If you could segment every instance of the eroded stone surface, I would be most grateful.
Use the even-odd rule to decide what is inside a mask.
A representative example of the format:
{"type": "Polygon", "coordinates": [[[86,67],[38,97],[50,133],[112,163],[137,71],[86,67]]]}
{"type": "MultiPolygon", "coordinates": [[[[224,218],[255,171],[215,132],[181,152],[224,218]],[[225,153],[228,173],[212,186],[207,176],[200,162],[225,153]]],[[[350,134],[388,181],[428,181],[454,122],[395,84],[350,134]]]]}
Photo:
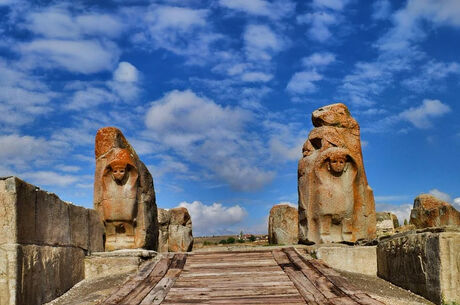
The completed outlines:
{"type": "Polygon", "coordinates": [[[452,205],[429,194],[421,194],[415,198],[413,209],[411,210],[410,223],[416,226],[416,228],[421,228],[445,226],[460,226],[460,212],[455,209],[452,205]]]}
{"type": "Polygon", "coordinates": [[[37,305],[52,300],[66,291],[83,278],[83,261],[85,253],[103,250],[103,225],[96,211],[72,205],[61,200],[56,195],[42,190],[15,177],[0,178],[0,304],[17,305],[37,305]]]}
{"type": "Polygon", "coordinates": [[[100,214],[105,225],[106,233],[106,240],[105,247],[107,251],[129,248],[143,248],[156,250],[158,245],[158,231],[157,212],[153,182],[151,174],[118,128],[106,127],[98,130],[95,143],[96,169],[94,187],[94,207],[100,214]]]}
{"type": "Polygon", "coordinates": [[[325,261],[330,267],[345,271],[370,275],[377,275],[377,261],[376,246],[355,246],[337,247],[333,246],[331,247],[319,247],[316,251],[317,258],[325,261]]]}
{"type": "Polygon", "coordinates": [[[388,212],[377,212],[376,215],[376,223],[377,233],[380,234],[389,233],[393,233],[395,229],[399,227],[399,222],[396,215],[392,213],[388,212]]]}
{"type": "Polygon", "coordinates": [[[456,230],[450,230],[439,228],[433,228],[433,229],[414,232],[414,231],[398,234],[381,240],[377,247],[378,276],[399,286],[421,295],[437,304],[453,302],[460,302],[460,231],[456,230]]]}
{"type": "Polygon", "coordinates": [[[272,207],[269,217],[268,238],[270,244],[280,244],[284,245],[297,244],[298,242],[298,213],[297,209],[286,204],[279,204],[272,207]]]}
{"type": "Polygon", "coordinates": [[[159,252],[187,252],[192,251],[193,245],[192,223],[190,215],[187,209],[182,207],[167,210],[165,209],[158,209],[158,218],[160,230],[159,235],[159,252]]]}
{"type": "Polygon", "coordinates": [[[375,206],[373,192],[368,184],[363,164],[360,137],[360,131],[358,123],[352,118],[348,109],[344,104],[334,104],[317,109],[312,115],[312,122],[315,127],[310,133],[308,138],[303,147],[303,158],[299,161],[298,174],[299,212],[299,239],[300,243],[354,242],[360,239],[371,239],[375,237],[376,229],[375,206]]]}

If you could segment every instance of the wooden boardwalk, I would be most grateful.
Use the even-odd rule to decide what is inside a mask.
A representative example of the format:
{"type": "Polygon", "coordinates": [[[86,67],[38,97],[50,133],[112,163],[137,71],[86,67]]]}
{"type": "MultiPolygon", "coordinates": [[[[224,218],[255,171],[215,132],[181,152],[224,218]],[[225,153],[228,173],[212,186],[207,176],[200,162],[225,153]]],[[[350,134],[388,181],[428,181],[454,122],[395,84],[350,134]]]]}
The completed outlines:
{"type": "Polygon", "coordinates": [[[126,305],[175,304],[179,305],[196,304],[275,304],[292,305],[296,304],[327,305],[380,305],[384,304],[360,291],[334,270],[330,268],[319,260],[308,260],[291,247],[282,249],[244,252],[206,252],[182,254],[176,254],[163,258],[157,263],[152,262],[148,264],[126,283],[114,294],[110,296],[100,304],[107,305],[122,304],[126,305]]]}

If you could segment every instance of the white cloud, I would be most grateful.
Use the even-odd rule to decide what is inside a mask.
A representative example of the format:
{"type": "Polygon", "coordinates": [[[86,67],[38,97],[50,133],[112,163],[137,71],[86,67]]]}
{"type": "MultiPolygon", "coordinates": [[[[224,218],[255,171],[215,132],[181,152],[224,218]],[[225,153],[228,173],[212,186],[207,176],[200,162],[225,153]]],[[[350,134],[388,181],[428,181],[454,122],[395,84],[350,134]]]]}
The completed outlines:
{"type": "Polygon", "coordinates": [[[456,197],[458,198],[453,199],[453,206],[458,210],[460,210],[460,197],[456,197]]]}
{"type": "Polygon", "coordinates": [[[320,42],[324,42],[332,37],[332,33],[330,30],[331,26],[339,24],[339,16],[333,13],[322,11],[318,11],[297,16],[297,22],[300,24],[309,24],[310,26],[309,31],[308,29],[309,38],[320,42]]]}
{"type": "Polygon", "coordinates": [[[313,0],[313,5],[317,7],[324,8],[326,8],[339,11],[344,9],[343,8],[348,4],[349,0],[313,0]]]}
{"type": "Polygon", "coordinates": [[[22,136],[15,134],[9,135],[0,135],[0,147],[3,147],[0,151],[0,158],[2,161],[3,165],[13,165],[19,167],[26,167],[30,166],[29,162],[33,162],[34,160],[46,157],[51,152],[52,148],[44,138],[38,138],[31,136],[22,136]]]}
{"type": "Polygon", "coordinates": [[[34,120],[38,116],[52,111],[50,104],[51,100],[57,96],[43,81],[19,69],[17,63],[13,62],[8,62],[0,59],[0,111],[2,114],[0,117],[0,122],[8,126],[20,126],[28,123],[34,120]]]}
{"type": "Polygon", "coordinates": [[[66,108],[72,110],[78,110],[92,108],[96,107],[101,104],[106,103],[112,103],[117,101],[117,96],[105,88],[89,87],[84,89],[76,91],[73,95],[69,104],[66,105],[66,108]]]}
{"type": "Polygon", "coordinates": [[[247,72],[242,74],[242,80],[246,82],[266,82],[270,81],[273,77],[273,76],[274,75],[261,72],[247,72]]]}
{"type": "Polygon", "coordinates": [[[266,25],[256,24],[251,24],[246,27],[243,37],[245,44],[245,49],[247,57],[252,60],[270,60],[272,56],[280,51],[285,47],[285,43],[282,38],[275,33],[270,27],[266,25]]]}
{"type": "Polygon", "coordinates": [[[50,186],[67,186],[73,184],[79,180],[79,176],[67,175],[62,175],[55,172],[49,171],[35,171],[31,172],[25,172],[20,174],[20,177],[34,184],[41,186],[41,185],[50,186]]]}
{"type": "Polygon", "coordinates": [[[139,72],[136,67],[131,64],[128,62],[120,62],[117,68],[114,72],[114,80],[120,82],[137,82],[139,78],[139,72]]]}
{"type": "Polygon", "coordinates": [[[311,93],[317,90],[315,83],[316,82],[323,79],[323,76],[315,71],[304,71],[302,72],[298,72],[294,74],[287,85],[286,89],[289,93],[294,94],[300,94],[311,93]]]}
{"type": "Polygon", "coordinates": [[[146,124],[148,128],[160,134],[166,134],[165,141],[169,144],[184,147],[196,141],[202,141],[210,137],[223,137],[230,136],[234,133],[242,130],[244,123],[250,119],[250,114],[243,110],[236,108],[223,107],[206,98],[199,97],[193,92],[189,90],[181,91],[174,90],[167,94],[161,99],[153,102],[146,115],[146,124]]]}
{"type": "Polygon", "coordinates": [[[400,225],[403,225],[405,218],[409,223],[411,210],[413,206],[412,204],[405,204],[397,205],[381,203],[376,203],[376,210],[380,212],[390,212],[396,215],[398,219],[400,225]]]}
{"type": "Polygon", "coordinates": [[[335,62],[336,59],[335,54],[333,54],[329,52],[322,52],[318,53],[318,52],[306,57],[302,58],[302,65],[306,67],[313,68],[323,67],[329,65],[334,62],[335,62]]]}
{"type": "Polygon", "coordinates": [[[133,42],[142,44],[144,47],[156,49],[162,48],[178,55],[185,56],[187,60],[186,63],[200,65],[206,63],[214,58],[214,53],[211,57],[211,48],[214,43],[222,38],[223,36],[214,32],[206,20],[211,11],[204,9],[196,9],[174,6],[151,5],[147,12],[139,11],[135,14],[134,18],[138,18],[137,14],[144,17],[139,22],[145,26],[144,31],[138,34],[133,36],[133,42]]]}
{"type": "Polygon", "coordinates": [[[433,1],[427,0],[409,0],[403,8],[394,13],[392,17],[394,26],[390,31],[379,40],[376,46],[382,50],[394,52],[404,51],[409,48],[413,42],[418,41],[424,38],[425,34],[422,28],[424,26],[423,22],[427,22],[436,27],[446,25],[456,27],[460,26],[460,21],[458,17],[460,13],[460,2],[456,0],[433,1]]]}
{"type": "Polygon", "coordinates": [[[55,168],[59,169],[58,170],[66,172],[77,172],[81,170],[81,168],[77,166],[67,165],[61,165],[55,168]]]}
{"type": "Polygon", "coordinates": [[[270,170],[264,170],[257,152],[262,148],[262,142],[246,130],[248,125],[253,119],[252,113],[241,108],[224,107],[207,98],[198,96],[190,90],[184,91],[175,90],[168,93],[162,98],[153,102],[145,117],[145,123],[148,129],[146,136],[150,137],[160,145],[173,150],[182,158],[199,166],[204,170],[229,184],[232,188],[245,191],[258,189],[271,181],[274,176],[274,172],[270,170]]]}
{"type": "Polygon", "coordinates": [[[429,195],[430,194],[443,201],[448,202],[452,202],[452,199],[450,195],[437,189],[433,189],[429,191],[429,195]]]}
{"type": "Polygon", "coordinates": [[[249,1],[243,0],[220,0],[219,3],[222,6],[234,10],[257,16],[264,16],[276,20],[292,15],[296,5],[293,2],[284,0],[275,1],[271,2],[263,0],[253,0],[249,1]]]}
{"type": "Polygon", "coordinates": [[[186,202],[181,202],[178,206],[187,208],[191,216],[193,227],[194,235],[198,236],[209,235],[218,235],[225,233],[237,231],[234,226],[241,223],[247,215],[246,210],[238,205],[227,207],[219,203],[214,203],[211,205],[206,205],[199,201],[194,201],[190,203],[186,202]]]}
{"type": "Polygon", "coordinates": [[[430,89],[442,87],[434,82],[442,80],[452,75],[460,75],[460,66],[457,62],[445,63],[432,60],[427,63],[423,65],[420,72],[410,78],[403,81],[403,85],[409,89],[418,92],[423,92],[430,89]]]}
{"type": "Polygon", "coordinates": [[[123,31],[123,24],[116,16],[105,14],[85,14],[75,15],[70,12],[68,7],[64,5],[48,7],[28,13],[25,17],[26,22],[22,25],[35,34],[48,38],[71,39],[80,39],[86,36],[103,37],[114,38],[120,35],[123,31]]]}
{"type": "Polygon", "coordinates": [[[426,99],[420,106],[416,107],[412,107],[402,112],[399,116],[403,119],[408,121],[418,128],[424,129],[429,128],[432,126],[430,119],[442,116],[447,113],[451,112],[451,108],[447,105],[438,100],[430,100],[426,99]]]}
{"type": "Polygon", "coordinates": [[[298,208],[298,204],[293,203],[286,201],[282,201],[278,204],[283,204],[288,205],[295,208],[298,208]]]}
{"type": "Polygon", "coordinates": [[[67,40],[45,39],[38,39],[31,42],[20,44],[19,48],[24,58],[25,64],[31,67],[38,66],[48,68],[59,68],[78,73],[89,74],[103,71],[112,70],[118,60],[120,51],[114,43],[108,41],[102,42],[95,40],[67,40]]]}

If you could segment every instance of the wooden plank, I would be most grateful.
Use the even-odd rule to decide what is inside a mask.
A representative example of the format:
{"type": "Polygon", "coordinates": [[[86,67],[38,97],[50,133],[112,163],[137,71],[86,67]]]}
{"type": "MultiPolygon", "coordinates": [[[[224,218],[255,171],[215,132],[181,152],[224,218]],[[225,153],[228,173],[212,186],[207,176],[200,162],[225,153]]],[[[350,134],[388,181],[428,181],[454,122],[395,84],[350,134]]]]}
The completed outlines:
{"type": "Polygon", "coordinates": [[[301,271],[294,267],[293,263],[289,259],[286,254],[279,249],[277,249],[272,251],[274,259],[288,276],[298,290],[300,294],[308,304],[327,304],[326,298],[321,291],[316,288],[313,284],[301,271]]]}
{"type": "MultiPolygon", "coordinates": [[[[185,264],[187,258],[186,254],[181,253],[179,254],[174,254],[171,264],[169,269],[162,279],[155,285],[140,303],[142,305],[160,304],[164,300],[170,289],[172,287],[179,276],[185,264]]],[[[132,302],[131,304],[140,304],[132,302]]]]}
{"type": "Polygon", "coordinates": [[[299,269],[327,299],[341,297],[347,295],[337,287],[331,282],[324,275],[308,265],[304,262],[298,254],[293,248],[286,248],[282,250],[288,257],[295,267],[299,269]]]}
{"type": "Polygon", "coordinates": [[[367,294],[365,293],[360,293],[352,296],[350,297],[355,300],[360,304],[365,305],[385,305],[385,304],[373,298],[367,294]]]}
{"type": "Polygon", "coordinates": [[[150,279],[154,279],[165,274],[169,266],[170,260],[167,258],[162,258],[157,262],[153,261],[145,265],[135,276],[131,278],[126,282],[113,294],[101,303],[101,305],[110,305],[123,304],[123,300],[127,298],[131,294],[137,295],[139,291],[139,287],[143,287],[142,283],[150,278],[150,279]]]}

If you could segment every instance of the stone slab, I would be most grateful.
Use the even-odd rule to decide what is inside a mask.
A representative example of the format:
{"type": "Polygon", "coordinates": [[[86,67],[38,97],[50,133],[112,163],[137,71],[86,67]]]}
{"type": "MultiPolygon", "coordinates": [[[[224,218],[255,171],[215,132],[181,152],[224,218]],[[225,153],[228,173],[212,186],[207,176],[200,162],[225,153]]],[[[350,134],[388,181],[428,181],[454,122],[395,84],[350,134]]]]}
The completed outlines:
{"type": "Polygon", "coordinates": [[[104,277],[118,274],[122,274],[137,271],[144,262],[157,256],[157,252],[148,250],[138,249],[135,250],[129,249],[127,250],[120,250],[109,252],[97,252],[85,258],[85,279],[90,279],[104,277]]]}
{"type": "Polygon", "coordinates": [[[330,246],[328,247],[319,247],[316,251],[316,257],[326,262],[330,267],[345,271],[375,276],[377,273],[377,259],[376,246],[356,246],[336,247],[330,246]]]}
{"type": "Polygon", "coordinates": [[[397,285],[420,295],[430,300],[436,304],[455,302],[460,302],[460,232],[455,229],[434,228],[398,234],[380,241],[377,248],[378,276],[397,285]]]}
{"type": "Polygon", "coordinates": [[[15,177],[0,178],[0,305],[36,305],[45,303],[59,296],[84,278],[84,257],[86,253],[93,251],[103,251],[103,241],[104,229],[101,221],[96,211],[79,207],[63,201],[56,195],[42,190],[15,177]]]}
{"type": "Polygon", "coordinates": [[[62,294],[84,278],[84,250],[73,247],[61,247],[13,244],[5,244],[0,246],[0,268],[3,269],[0,275],[0,304],[21,305],[36,305],[45,303],[50,301],[62,294]]]}

